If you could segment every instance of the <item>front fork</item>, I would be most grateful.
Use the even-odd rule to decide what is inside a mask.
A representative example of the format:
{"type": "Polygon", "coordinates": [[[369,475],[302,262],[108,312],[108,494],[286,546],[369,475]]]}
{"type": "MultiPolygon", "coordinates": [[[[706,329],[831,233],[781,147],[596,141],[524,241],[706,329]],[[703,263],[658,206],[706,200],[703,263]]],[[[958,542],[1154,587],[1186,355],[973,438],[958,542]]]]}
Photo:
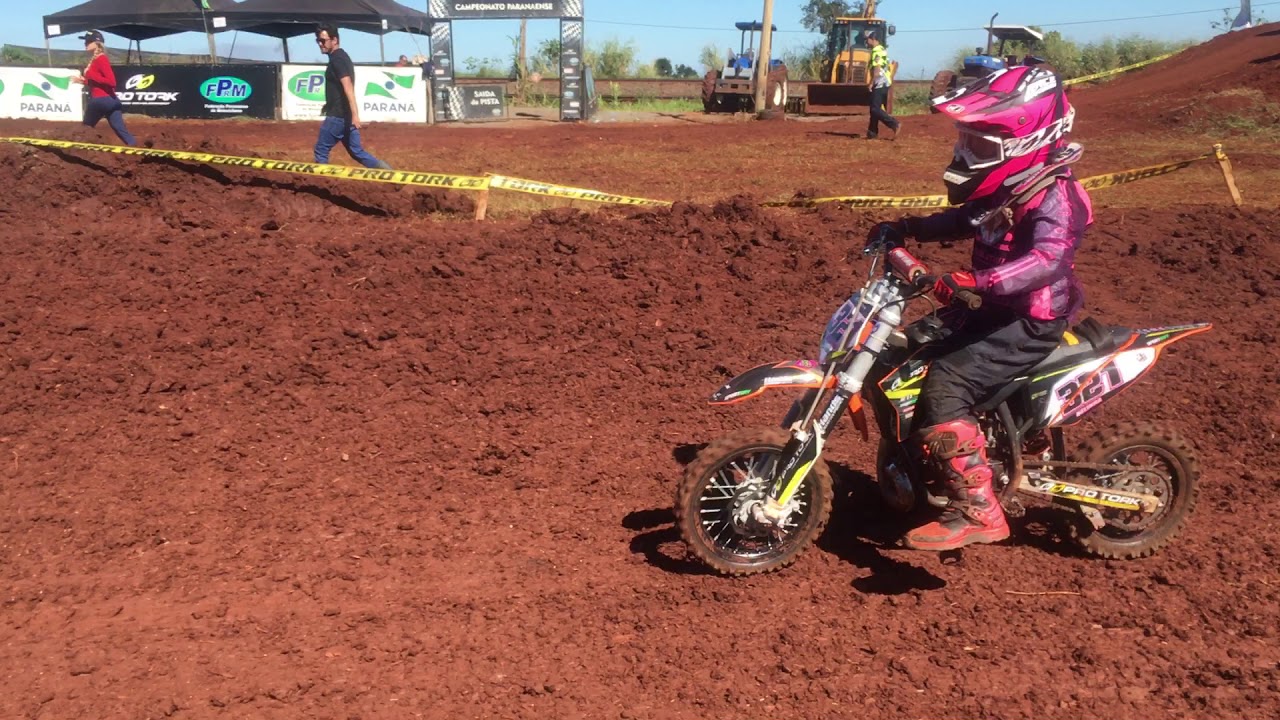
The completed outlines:
{"type": "Polygon", "coordinates": [[[835,392],[821,415],[810,424],[806,415],[800,428],[794,431],[782,453],[782,460],[769,494],[763,503],[758,504],[751,510],[755,521],[777,527],[786,519],[789,506],[804,480],[820,457],[827,438],[833,430],[839,418],[847,411],[861,409],[861,390],[875,360],[900,321],[900,311],[898,305],[890,305],[880,311],[877,324],[847,369],[839,375],[835,392]]]}
{"type": "Polygon", "coordinates": [[[826,439],[834,429],[835,422],[854,402],[854,394],[842,387],[837,390],[821,417],[807,429],[796,430],[783,450],[782,456],[784,460],[765,503],[756,507],[757,520],[776,525],[783,517],[785,509],[794,497],[801,484],[821,455],[826,439]]]}

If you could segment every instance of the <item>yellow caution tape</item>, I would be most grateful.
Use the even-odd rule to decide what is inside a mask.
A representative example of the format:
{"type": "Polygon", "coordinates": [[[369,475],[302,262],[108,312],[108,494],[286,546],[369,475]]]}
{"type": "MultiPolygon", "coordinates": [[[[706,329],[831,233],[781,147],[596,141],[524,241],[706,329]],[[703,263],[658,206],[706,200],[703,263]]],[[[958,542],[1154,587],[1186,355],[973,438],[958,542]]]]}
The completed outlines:
{"type": "Polygon", "coordinates": [[[599,203],[641,206],[672,206],[673,202],[630,197],[611,194],[598,191],[562,186],[546,183],[497,175],[491,175],[490,180],[490,188],[552,197],[585,200],[599,203]]]}
{"type": "Polygon", "coordinates": [[[843,203],[851,207],[868,209],[877,208],[896,208],[903,209],[948,207],[947,195],[931,195],[929,196],[848,196],[800,199],[788,201],[762,203],[767,207],[811,207],[827,203],[843,203]]]}
{"type": "Polygon", "coordinates": [[[251,158],[215,154],[108,145],[55,140],[24,138],[0,138],[0,142],[4,142],[42,147],[107,152],[124,155],[162,158],[242,168],[276,171],[302,175],[339,179],[441,188],[469,191],[481,191],[489,188],[489,178],[419,172],[355,168],[325,164],[251,158]]]}
{"type": "MultiPolygon", "coordinates": [[[[825,203],[843,203],[855,208],[882,208],[905,209],[948,207],[947,197],[942,195],[923,196],[856,196],[812,198],[762,203],[767,207],[812,207],[825,203]]],[[[1101,189],[1161,176],[1183,169],[1197,162],[1218,156],[1226,158],[1219,144],[1214,151],[1188,160],[1151,166],[1085,178],[1080,181],[1087,190],[1101,189]]]]}
{"type": "MultiPolygon", "coordinates": [[[[498,189],[544,196],[632,206],[672,206],[673,202],[631,197],[498,175],[479,177],[407,171],[382,170],[213,154],[29,138],[0,138],[0,142],[64,149],[86,150],[145,157],[155,157],[251,169],[258,169],[329,178],[475,191],[498,189]]],[[[766,207],[812,207],[826,203],[839,203],[862,209],[923,209],[948,207],[946,195],[920,196],[843,196],[768,202],[761,204],[766,207]]],[[[1139,181],[1172,173],[1209,158],[1227,159],[1219,144],[1213,151],[1195,158],[1086,178],[1080,181],[1086,189],[1096,190],[1139,181]]]]}
{"type": "Polygon", "coordinates": [[[1064,85],[1068,86],[1091,81],[1119,74],[1144,67],[1169,58],[1177,54],[1182,51],[1175,51],[1137,63],[1119,68],[1070,79],[1065,81],[1064,85]]]}
{"type": "Polygon", "coordinates": [[[1183,169],[1199,161],[1215,157],[1213,152],[1192,159],[1171,163],[1156,165],[1109,174],[1094,176],[1081,180],[1082,185],[1089,190],[1101,189],[1134,182],[1164,175],[1183,169]]]}

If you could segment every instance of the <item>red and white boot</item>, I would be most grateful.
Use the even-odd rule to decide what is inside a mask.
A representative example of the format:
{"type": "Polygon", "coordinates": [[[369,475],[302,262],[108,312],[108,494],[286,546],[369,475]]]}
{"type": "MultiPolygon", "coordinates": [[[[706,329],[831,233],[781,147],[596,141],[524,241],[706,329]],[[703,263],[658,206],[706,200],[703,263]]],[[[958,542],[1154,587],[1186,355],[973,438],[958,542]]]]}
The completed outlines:
{"type": "Polygon", "coordinates": [[[906,535],[905,544],[912,549],[938,551],[954,550],[975,543],[994,543],[1009,538],[1010,531],[1002,509],[992,489],[992,470],[985,454],[985,439],[978,426],[970,420],[960,419],[928,428],[922,441],[929,459],[944,472],[950,503],[938,520],[913,530],[906,535]]]}

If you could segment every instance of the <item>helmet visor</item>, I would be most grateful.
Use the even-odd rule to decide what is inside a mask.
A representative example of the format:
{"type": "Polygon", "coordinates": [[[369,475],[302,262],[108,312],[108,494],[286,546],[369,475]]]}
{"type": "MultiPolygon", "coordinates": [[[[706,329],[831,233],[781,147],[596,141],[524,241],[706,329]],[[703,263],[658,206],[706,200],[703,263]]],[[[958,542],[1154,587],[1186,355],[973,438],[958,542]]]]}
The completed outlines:
{"type": "Polygon", "coordinates": [[[959,135],[954,150],[955,159],[962,161],[969,169],[976,170],[993,167],[1003,162],[1005,158],[1002,139],[997,136],[983,134],[964,127],[958,127],[959,135]]]}

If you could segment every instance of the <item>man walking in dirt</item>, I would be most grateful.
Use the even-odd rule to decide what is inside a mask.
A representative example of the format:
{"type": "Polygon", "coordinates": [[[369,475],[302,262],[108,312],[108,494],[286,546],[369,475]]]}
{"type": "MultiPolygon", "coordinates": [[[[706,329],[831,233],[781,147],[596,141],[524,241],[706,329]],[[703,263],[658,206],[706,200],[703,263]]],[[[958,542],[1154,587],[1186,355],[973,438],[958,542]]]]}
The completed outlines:
{"type": "Polygon", "coordinates": [[[870,118],[867,139],[877,139],[879,125],[882,121],[894,132],[896,140],[900,127],[900,122],[887,113],[886,107],[891,86],[893,82],[889,57],[878,36],[874,33],[867,33],[866,41],[871,50],[870,66],[872,74],[872,88],[870,104],[870,118]]]}
{"type": "Polygon", "coordinates": [[[356,98],[354,80],[354,65],[346,51],[340,48],[339,33],[335,25],[326,24],[318,27],[315,34],[321,52],[329,56],[329,62],[325,74],[325,102],[322,110],[324,117],[314,151],[314,158],[317,163],[328,163],[331,149],[341,141],[351,157],[366,167],[387,170],[391,169],[389,165],[365,151],[361,144],[359,108],[356,98]]]}

